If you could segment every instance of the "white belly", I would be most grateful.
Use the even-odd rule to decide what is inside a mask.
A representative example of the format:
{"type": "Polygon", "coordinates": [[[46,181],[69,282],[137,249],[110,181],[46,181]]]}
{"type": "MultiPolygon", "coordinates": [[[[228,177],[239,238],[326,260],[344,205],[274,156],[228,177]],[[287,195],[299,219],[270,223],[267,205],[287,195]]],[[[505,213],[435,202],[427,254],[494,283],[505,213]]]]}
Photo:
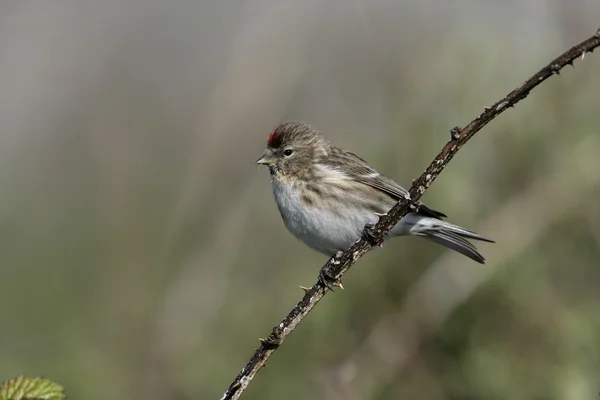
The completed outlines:
{"type": "Polygon", "coordinates": [[[272,181],[272,186],[275,199],[286,226],[297,238],[312,248],[329,256],[333,255],[338,251],[346,250],[360,238],[365,225],[376,223],[378,219],[376,215],[361,211],[350,205],[341,204],[334,210],[330,210],[317,206],[308,206],[302,200],[297,186],[290,184],[272,181]],[[338,212],[340,208],[344,208],[344,212],[338,212]]]}

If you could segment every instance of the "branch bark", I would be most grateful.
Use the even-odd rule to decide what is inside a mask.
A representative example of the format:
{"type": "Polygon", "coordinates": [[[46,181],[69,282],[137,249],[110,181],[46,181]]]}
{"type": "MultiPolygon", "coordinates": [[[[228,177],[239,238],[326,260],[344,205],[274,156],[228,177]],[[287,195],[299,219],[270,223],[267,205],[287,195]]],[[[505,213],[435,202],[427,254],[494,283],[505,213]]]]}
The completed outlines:
{"type": "MultiPolygon", "coordinates": [[[[450,139],[418,179],[414,180],[407,196],[398,203],[372,227],[365,227],[362,238],[349,249],[331,258],[321,269],[324,274],[338,280],[344,275],[353,264],[374,246],[379,244],[384,236],[408,213],[418,209],[419,205],[418,201],[455,155],[475,134],[496,117],[522,100],[536,87],[552,76],[560,73],[561,69],[568,65],[573,65],[573,61],[600,46],[600,28],[596,34],[576,45],[553,60],[521,85],[491,106],[484,108],[484,112],[463,128],[455,127],[450,131],[450,139]]],[[[328,291],[324,284],[319,280],[311,288],[307,288],[303,297],[279,325],[275,326],[267,338],[261,340],[261,345],[243,369],[236,377],[220,400],[233,400],[238,399],[261,368],[276,350],[328,291]]]]}

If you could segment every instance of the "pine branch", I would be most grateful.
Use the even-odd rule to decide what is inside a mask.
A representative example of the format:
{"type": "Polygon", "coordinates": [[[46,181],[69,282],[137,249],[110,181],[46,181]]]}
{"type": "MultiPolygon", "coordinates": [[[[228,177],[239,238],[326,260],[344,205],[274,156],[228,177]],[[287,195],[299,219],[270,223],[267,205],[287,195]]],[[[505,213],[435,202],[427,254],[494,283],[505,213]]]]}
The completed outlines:
{"type": "MultiPolygon", "coordinates": [[[[455,127],[450,132],[450,139],[440,152],[418,179],[414,180],[407,196],[396,204],[385,216],[381,217],[376,225],[365,227],[362,238],[349,249],[334,256],[321,268],[321,275],[328,277],[334,281],[341,282],[341,278],[353,264],[373,247],[381,243],[384,236],[407,214],[418,209],[420,198],[448,164],[454,156],[475,134],[496,117],[522,100],[536,87],[553,75],[558,75],[564,66],[571,65],[579,57],[584,58],[586,52],[591,52],[600,45],[600,28],[596,34],[570,49],[555,59],[526,81],[507,95],[489,107],[485,107],[483,112],[463,128],[455,127]]],[[[329,290],[320,278],[311,288],[304,288],[305,295],[280,324],[275,327],[266,339],[261,339],[261,344],[250,360],[234,380],[220,400],[234,400],[239,398],[260,369],[289,335],[329,290]]]]}

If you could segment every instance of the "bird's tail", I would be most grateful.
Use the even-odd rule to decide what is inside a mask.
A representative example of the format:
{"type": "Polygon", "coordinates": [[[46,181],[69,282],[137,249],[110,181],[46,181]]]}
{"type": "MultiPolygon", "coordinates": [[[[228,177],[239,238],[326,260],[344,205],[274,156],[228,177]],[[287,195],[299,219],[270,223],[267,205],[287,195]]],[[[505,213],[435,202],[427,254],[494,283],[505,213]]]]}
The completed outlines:
{"type": "Polygon", "coordinates": [[[477,233],[439,219],[427,217],[420,217],[409,230],[410,234],[417,235],[448,248],[458,252],[480,263],[484,263],[485,259],[477,249],[468,239],[494,243],[494,241],[483,237],[477,233]]]}

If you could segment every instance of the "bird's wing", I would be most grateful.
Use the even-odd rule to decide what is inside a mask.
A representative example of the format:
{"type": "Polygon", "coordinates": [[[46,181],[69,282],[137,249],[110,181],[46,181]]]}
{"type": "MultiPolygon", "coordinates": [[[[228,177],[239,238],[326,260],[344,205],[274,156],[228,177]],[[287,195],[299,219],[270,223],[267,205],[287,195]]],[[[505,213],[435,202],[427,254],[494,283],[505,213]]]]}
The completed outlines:
{"type": "Polygon", "coordinates": [[[369,166],[361,166],[357,165],[355,166],[349,166],[350,177],[358,182],[365,184],[382,191],[388,194],[397,200],[399,200],[407,195],[408,191],[386,176],[380,174],[369,166]]]}
{"type": "Polygon", "coordinates": [[[380,174],[374,169],[364,160],[355,154],[347,151],[339,150],[339,154],[334,157],[328,159],[327,161],[332,162],[335,160],[337,165],[330,165],[344,174],[348,178],[367,185],[379,190],[398,200],[402,198],[409,192],[391,179],[385,176],[380,174]]]}
{"type": "MultiPolygon", "coordinates": [[[[344,163],[338,166],[339,170],[345,174],[349,178],[377,189],[391,196],[396,200],[403,198],[408,194],[408,191],[393,180],[379,173],[375,170],[364,160],[355,154],[347,151],[343,151],[343,155],[344,163]]],[[[436,218],[446,217],[446,215],[438,211],[428,208],[420,203],[419,213],[428,216],[436,218]]]]}

